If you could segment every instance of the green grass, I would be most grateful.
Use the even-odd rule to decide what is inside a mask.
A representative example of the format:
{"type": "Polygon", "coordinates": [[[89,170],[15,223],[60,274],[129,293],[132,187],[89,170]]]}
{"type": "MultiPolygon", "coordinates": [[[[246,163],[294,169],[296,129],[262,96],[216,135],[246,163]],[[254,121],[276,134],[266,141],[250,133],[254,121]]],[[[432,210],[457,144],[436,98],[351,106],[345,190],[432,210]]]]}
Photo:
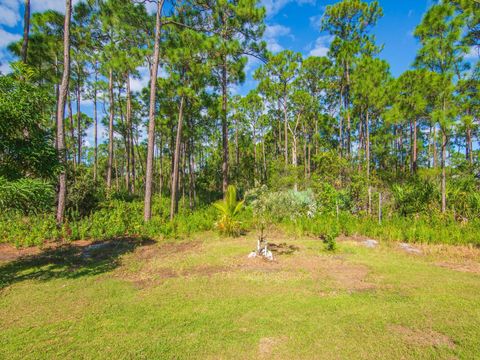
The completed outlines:
{"type": "Polygon", "coordinates": [[[292,255],[279,257],[275,265],[245,258],[256,242],[254,235],[236,239],[222,239],[211,233],[202,233],[189,240],[155,243],[150,240],[127,240],[96,251],[85,259],[78,248],[67,247],[34,257],[0,264],[0,358],[11,359],[75,358],[88,359],[247,359],[268,358],[291,359],[411,359],[474,359],[480,348],[480,277],[478,273],[461,272],[437,266],[438,262],[459,261],[446,251],[441,255],[414,256],[398,250],[395,244],[385,243],[374,249],[367,249],[355,243],[342,242],[334,254],[324,252],[322,241],[304,237],[287,237],[276,232],[269,239],[298,245],[301,249],[292,255]]]}

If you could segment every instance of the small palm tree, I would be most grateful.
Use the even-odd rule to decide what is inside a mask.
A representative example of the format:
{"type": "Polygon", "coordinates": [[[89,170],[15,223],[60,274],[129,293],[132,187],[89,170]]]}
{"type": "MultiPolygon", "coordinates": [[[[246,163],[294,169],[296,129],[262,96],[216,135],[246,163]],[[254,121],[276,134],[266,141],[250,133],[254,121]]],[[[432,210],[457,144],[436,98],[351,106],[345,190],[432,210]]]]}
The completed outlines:
{"type": "Polygon", "coordinates": [[[235,186],[229,185],[226,192],[224,199],[213,204],[216,209],[220,211],[220,219],[217,221],[216,226],[220,232],[229,236],[235,236],[239,235],[240,231],[240,222],[236,219],[243,206],[244,201],[237,201],[237,197],[236,190],[235,186]]]}

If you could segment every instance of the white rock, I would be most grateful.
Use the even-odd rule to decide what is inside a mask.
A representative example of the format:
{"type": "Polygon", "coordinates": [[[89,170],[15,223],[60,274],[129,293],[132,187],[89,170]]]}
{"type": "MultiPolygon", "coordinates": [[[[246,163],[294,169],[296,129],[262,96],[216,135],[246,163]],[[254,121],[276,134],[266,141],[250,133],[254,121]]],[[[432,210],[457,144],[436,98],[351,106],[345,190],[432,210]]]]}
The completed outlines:
{"type": "Polygon", "coordinates": [[[421,253],[423,252],[419,249],[414,247],[409,244],[405,243],[400,243],[399,246],[404,250],[410,253],[422,254],[421,253]]]}
{"type": "Polygon", "coordinates": [[[372,239],[368,239],[362,242],[362,244],[368,248],[374,248],[378,245],[378,241],[372,239]]]}

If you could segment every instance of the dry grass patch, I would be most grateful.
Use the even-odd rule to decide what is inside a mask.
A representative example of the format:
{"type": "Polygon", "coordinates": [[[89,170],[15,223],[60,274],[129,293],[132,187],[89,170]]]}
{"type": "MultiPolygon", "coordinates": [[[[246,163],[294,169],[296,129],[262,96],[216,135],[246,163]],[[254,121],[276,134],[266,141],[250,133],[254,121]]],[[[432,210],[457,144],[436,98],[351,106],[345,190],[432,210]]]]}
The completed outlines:
{"type": "Polygon", "coordinates": [[[444,346],[453,349],[455,346],[455,342],[447,336],[441,333],[431,330],[424,330],[412,329],[404,326],[398,325],[390,325],[388,330],[400,336],[406,343],[414,346],[425,347],[431,347],[429,346],[437,347],[444,346]]]}

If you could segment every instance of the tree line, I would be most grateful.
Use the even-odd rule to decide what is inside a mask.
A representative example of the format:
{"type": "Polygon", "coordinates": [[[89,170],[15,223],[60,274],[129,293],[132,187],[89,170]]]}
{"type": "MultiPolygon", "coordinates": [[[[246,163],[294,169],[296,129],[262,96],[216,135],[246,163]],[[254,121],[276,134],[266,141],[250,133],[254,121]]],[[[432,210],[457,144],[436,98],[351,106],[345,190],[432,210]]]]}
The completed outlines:
{"type": "MultiPolygon", "coordinates": [[[[175,216],[181,199],[184,206],[193,209],[199,202],[210,202],[222,195],[231,182],[244,191],[265,184],[301,189],[326,181],[340,189],[357,177],[366,197],[357,207],[371,214],[374,188],[386,184],[405,181],[423,171],[437,177],[441,195],[440,211],[444,213],[451,209],[447,200],[449,174],[457,168],[472,179],[478,172],[478,123],[480,66],[478,62],[480,4],[467,0],[445,0],[431,6],[413,33],[420,46],[412,67],[397,77],[392,76],[388,62],[381,58],[382,45],[377,42],[372,30],[383,15],[378,1],[345,0],[326,7],[319,29],[332,38],[328,55],[307,57],[290,50],[271,53],[262,39],[266,13],[257,0],[193,0],[176,2],[128,0],[87,0],[72,6],[71,0],[65,0],[65,15],[51,10],[30,15],[30,2],[25,0],[24,38],[8,47],[20,60],[12,65],[14,72],[2,79],[4,92],[13,98],[14,88],[33,94],[24,104],[25,122],[5,122],[11,141],[0,152],[3,170],[0,175],[12,180],[24,177],[49,178],[57,188],[56,215],[58,224],[64,222],[69,186],[86,174],[108,191],[143,197],[145,222],[152,217],[152,196],[170,196],[170,219],[175,216]],[[257,65],[253,74],[258,86],[244,95],[234,95],[233,89],[244,81],[248,61],[257,65]],[[139,91],[132,90],[132,83],[147,74],[150,84],[139,91]],[[100,145],[100,123],[107,129],[107,142],[100,145]],[[92,118],[81,109],[87,101],[93,106],[92,118]],[[18,137],[28,138],[28,151],[20,145],[18,137]],[[93,144],[86,144],[87,134],[93,128],[93,144]],[[153,4],[156,11],[151,15],[146,9],[153,4]],[[35,158],[29,164],[26,160],[26,152],[35,158]]],[[[11,107],[19,107],[22,102],[12,100],[11,107]]]]}

